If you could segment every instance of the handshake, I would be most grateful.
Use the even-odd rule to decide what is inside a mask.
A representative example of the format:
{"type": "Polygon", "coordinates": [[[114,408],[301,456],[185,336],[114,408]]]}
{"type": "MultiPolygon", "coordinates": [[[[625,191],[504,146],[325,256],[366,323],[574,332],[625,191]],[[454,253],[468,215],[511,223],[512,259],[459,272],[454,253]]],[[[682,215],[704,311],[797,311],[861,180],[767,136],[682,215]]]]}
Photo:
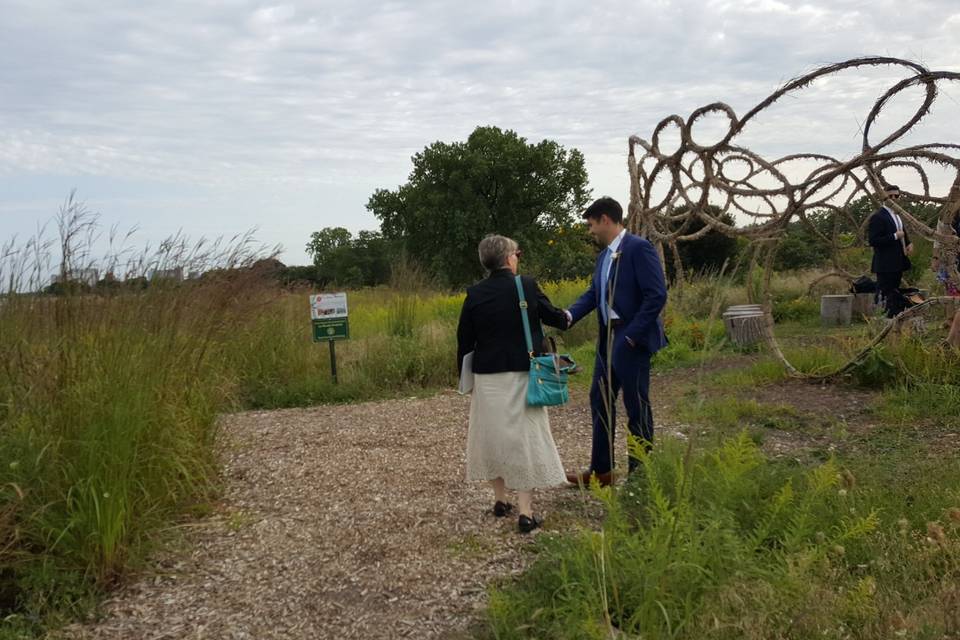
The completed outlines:
{"type": "MultiPolygon", "coordinates": [[[[564,330],[569,330],[573,326],[574,322],[572,315],[569,310],[565,309],[562,310],[565,315],[567,320],[567,324],[564,330]]],[[[628,336],[624,338],[626,342],[632,349],[636,346],[636,342],[628,336]]]]}

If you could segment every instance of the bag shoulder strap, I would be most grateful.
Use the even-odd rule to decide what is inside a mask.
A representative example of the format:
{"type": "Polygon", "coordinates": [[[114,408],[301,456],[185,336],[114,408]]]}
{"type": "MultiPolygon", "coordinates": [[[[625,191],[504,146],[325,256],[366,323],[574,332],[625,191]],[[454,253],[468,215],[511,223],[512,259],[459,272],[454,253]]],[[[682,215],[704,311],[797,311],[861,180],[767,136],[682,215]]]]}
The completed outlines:
{"type": "Polygon", "coordinates": [[[528,313],[528,305],[525,299],[522,283],[520,275],[516,275],[515,279],[519,300],[519,304],[525,337],[527,350],[530,357],[533,358],[533,351],[532,338],[528,313]]]}

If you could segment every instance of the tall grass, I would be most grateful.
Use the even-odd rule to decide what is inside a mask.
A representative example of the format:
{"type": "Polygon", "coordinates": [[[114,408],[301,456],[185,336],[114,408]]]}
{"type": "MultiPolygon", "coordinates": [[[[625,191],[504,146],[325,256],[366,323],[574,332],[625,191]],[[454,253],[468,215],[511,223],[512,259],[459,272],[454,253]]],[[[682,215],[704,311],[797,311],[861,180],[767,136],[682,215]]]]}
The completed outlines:
{"type": "Polygon", "coordinates": [[[336,343],[338,383],[334,384],[331,373],[329,343],[312,343],[309,321],[308,292],[283,294],[259,311],[255,320],[244,327],[224,346],[229,368],[237,378],[239,406],[269,408],[374,399],[429,389],[453,387],[457,374],[455,333],[462,295],[400,293],[382,289],[348,292],[350,339],[336,343]]]}
{"type": "Polygon", "coordinates": [[[61,212],[59,244],[35,240],[20,248],[6,246],[0,266],[7,286],[0,308],[0,501],[0,607],[10,629],[30,630],[51,615],[72,615],[92,587],[111,585],[137,559],[155,531],[188,506],[204,499],[216,485],[212,443],[216,430],[216,415],[230,394],[232,384],[219,353],[233,326],[243,325],[258,297],[258,280],[247,268],[260,253],[245,237],[221,244],[189,244],[177,237],[161,245],[155,252],[132,255],[122,262],[114,255],[108,266],[125,268],[128,278],[175,263],[188,268],[227,269],[203,279],[178,286],[155,286],[142,290],[103,288],[92,294],[41,295],[35,293],[55,263],[64,277],[94,263],[91,254],[96,218],[71,199],[61,212]],[[44,248],[59,247],[55,260],[44,248]]]}
{"type": "MultiPolygon", "coordinates": [[[[337,342],[338,384],[332,381],[328,344],[311,342],[307,301],[308,291],[284,293],[258,312],[256,320],[249,324],[226,345],[227,356],[238,379],[238,396],[241,407],[268,408],[373,399],[454,386],[458,372],[456,366],[456,328],[465,294],[412,288],[410,282],[428,287],[430,281],[409,271],[414,267],[400,269],[406,274],[405,284],[396,289],[378,288],[347,292],[351,340],[337,342]]],[[[579,361],[591,368],[597,329],[592,319],[585,319],[569,332],[549,331],[558,337],[563,348],[583,354],[579,361]]],[[[565,308],[586,289],[586,282],[542,283],[544,291],[555,305],[565,308]]]]}

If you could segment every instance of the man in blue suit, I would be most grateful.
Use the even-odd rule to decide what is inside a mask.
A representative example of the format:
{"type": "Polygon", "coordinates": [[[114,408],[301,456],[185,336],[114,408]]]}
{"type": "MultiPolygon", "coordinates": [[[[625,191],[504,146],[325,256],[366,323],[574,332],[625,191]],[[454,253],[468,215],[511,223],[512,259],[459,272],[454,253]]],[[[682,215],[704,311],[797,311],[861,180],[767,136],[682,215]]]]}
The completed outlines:
{"type": "MultiPolygon", "coordinates": [[[[582,213],[591,233],[605,248],[598,257],[590,288],[566,311],[571,326],[596,309],[599,329],[594,375],[590,394],[593,429],[590,467],[585,472],[566,475],[570,483],[588,483],[593,474],[603,486],[613,483],[613,470],[617,396],[622,389],[630,433],[650,447],[653,440],[653,419],[649,396],[650,364],[652,355],[667,344],[660,315],[667,298],[664,275],[658,252],[648,240],[626,232],[623,223],[623,210],[617,200],[602,196],[582,213]]],[[[639,462],[634,456],[629,457],[629,470],[633,471],[639,462]]]]}

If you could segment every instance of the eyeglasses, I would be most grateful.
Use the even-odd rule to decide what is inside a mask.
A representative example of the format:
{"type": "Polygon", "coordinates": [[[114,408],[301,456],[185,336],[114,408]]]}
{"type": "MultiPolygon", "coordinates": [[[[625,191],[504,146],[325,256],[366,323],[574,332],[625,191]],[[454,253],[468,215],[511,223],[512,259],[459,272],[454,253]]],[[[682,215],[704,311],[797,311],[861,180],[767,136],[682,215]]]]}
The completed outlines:
{"type": "Polygon", "coordinates": [[[521,258],[523,253],[521,249],[518,248],[514,253],[513,255],[515,255],[518,260],[521,258]]]}

